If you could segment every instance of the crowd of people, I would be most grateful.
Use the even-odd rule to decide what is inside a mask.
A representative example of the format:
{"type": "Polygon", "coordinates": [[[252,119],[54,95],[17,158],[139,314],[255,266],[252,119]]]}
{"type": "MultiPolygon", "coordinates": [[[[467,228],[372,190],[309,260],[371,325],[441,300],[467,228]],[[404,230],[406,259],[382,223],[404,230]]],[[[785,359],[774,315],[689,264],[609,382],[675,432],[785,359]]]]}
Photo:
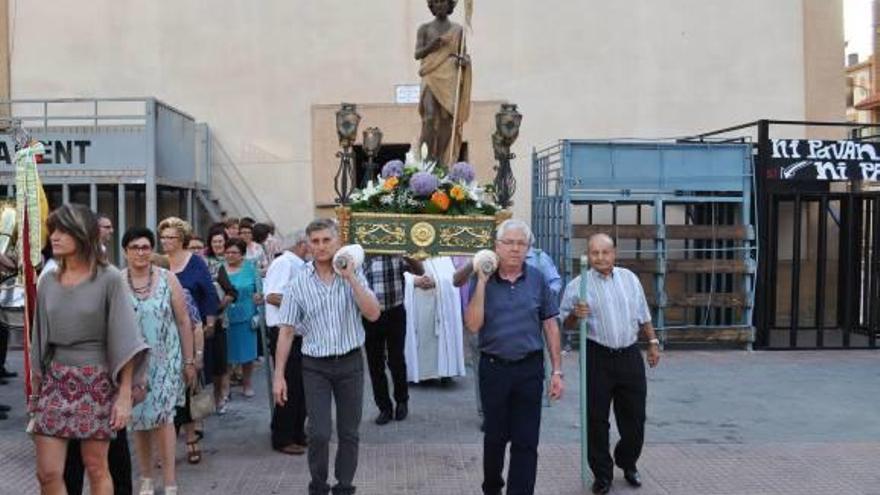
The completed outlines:
{"type": "Polygon", "coordinates": [[[272,392],[275,404],[270,427],[272,448],[283,454],[308,456],[309,494],[353,494],[363,407],[365,361],[371,384],[377,426],[408,419],[410,407],[409,383],[464,376],[467,348],[477,388],[476,406],[484,429],[484,493],[534,493],[542,398],[561,399],[564,388],[559,327],[572,328],[586,320],[595,331],[590,334],[590,465],[596,477],[594,493],[608,492],[616,462],[631,485],[641,484],[636,466],[644,436],[645,371],[636,341],[640,332],[649,338],[648,364],[657,365],[659,353],[641,285],[631,272],[614,266],[614,244],[606,235],[589,240],[590,278],[586,301],[579,297],[577,278],[562,291],[562,281],[549,256],[534,247],[529,225],[515,218],[499,225],[494,249],[471,257],[415,259],[399,255],[364,255],[358,246],[343,246],[336,221],[321,218],[289,236],[277,236],[272,224],[234,218],[212,226],[204,238],[196,236],[187,222],[174,216],[160,221],[156,231],[134,226],[120,236],[125,268],[111,266],[105,256],[113,234],[112,222],[81,205],[67,204],[52,212],[48,221],[49,247],[38,285],[37,310],[31,349],[32,394],[28,404],[37,456],[37,475],[43,493],[80,493],[87,476],[92,494],[125,493],[154,494],[161,481],[165,494],[176,494],[175,453],[181,436],[188,463],[200,464],[206,416],[226,414],[232,400],[252,399],[254,367],[274,365],[272,392]],[[622,438],[612,458],[608,450],[608,416],[612,401],[622,438]],[[334,423],[338,440],[334,486],[330,486],[329,444],[334,423]],[[133,484],[127,432],[132,435],[140,480],[133,484]],[[511,456],[506,483],[502,476],[508,446],[511,456]],[[270,355],[262,356],[264,330],[270,355]]]}

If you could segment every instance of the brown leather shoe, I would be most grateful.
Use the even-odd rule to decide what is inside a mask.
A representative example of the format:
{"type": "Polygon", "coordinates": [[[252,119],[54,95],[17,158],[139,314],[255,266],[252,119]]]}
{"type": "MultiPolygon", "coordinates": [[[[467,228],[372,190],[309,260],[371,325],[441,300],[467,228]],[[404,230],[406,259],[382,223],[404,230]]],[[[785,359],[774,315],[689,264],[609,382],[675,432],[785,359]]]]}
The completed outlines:
{"type": "Polygon", "coordinates": [[[291,444],[284,447],[276,449],[279,452],[290,455],[303,455],[306,451],[306,447],[296,444],[291,444]]]}

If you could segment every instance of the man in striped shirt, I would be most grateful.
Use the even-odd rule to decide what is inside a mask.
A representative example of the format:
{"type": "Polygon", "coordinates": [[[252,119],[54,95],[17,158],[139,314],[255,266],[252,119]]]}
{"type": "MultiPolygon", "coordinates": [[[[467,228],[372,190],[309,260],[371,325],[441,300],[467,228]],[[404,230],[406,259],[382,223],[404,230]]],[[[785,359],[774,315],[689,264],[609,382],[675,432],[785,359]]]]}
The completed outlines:
{"type": "Polygon", "coordinates": [[[588,255],[591,268],[587,273],[587,301],[579,299],[580,275],[570,282],[564,292],[560,313],[564,328],[577,328],[580,320],[587,319],[587,333],[589,437],[588,454],[589,465],[594,474],[593,493],[604,494],[610,490],[614,463],[623,470],[626,481],[635,488],[642,485],[636,464],[644,442],[646,386],[645,368],[637,342],[640,331],[649,341],[647,360],[651,367],[657,366],[660,358],[659,341],[656,337],[642,286],[637,276],[627,268],[615,267],[616,252],[613,240],[607,234],[595,234],[588,241],[588,255]],[[609,451],[609,413],[612,402],[620,438],[615,448],[613,461],[609,451]]]}
{"type": "Polygon", "coordinates": [[[334,221],[321,219],[311,222],[306,230],[314,260],[298,273],[284,293],[279,316],[279,336],[277,345],[273,392],[276,403],[283,405],[287,400],[285,367],[295,332],[302,336],[302,369],[308,422],[308,460],[311,477],[309,495],[325,495],[332,492],[327,482],[329,466],[329,442],[331,434],[331,402],[335,398],[338,445],[335,467],[337,483],[332,489],[334,495],[355,494],[353,482],[358,460],[359,430],[362,414],[364,385],[362,347],[364,343],[364,331],[362,317],[369,321],[376,321],[380,314],[379,304],[362,273],[351,259],[337,274],[331,262],[341,243],[334,221]]]}

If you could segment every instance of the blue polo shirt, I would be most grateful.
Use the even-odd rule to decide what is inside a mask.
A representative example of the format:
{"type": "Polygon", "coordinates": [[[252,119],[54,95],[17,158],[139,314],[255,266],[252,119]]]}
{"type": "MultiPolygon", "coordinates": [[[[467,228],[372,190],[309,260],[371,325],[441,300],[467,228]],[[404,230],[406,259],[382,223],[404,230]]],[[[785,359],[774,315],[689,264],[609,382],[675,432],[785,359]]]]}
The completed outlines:
{"type": "MultiPolygon", "coordinates": [[[[543,350],[543,322],[558,315],[558,301],[541,271],[525,263],[519,279],[512,283],[499,277],[497,272],[487,280],[484,304],[484,322],[478,333],[480,351],[506,359],[513,360],[521,359],[530,353],[543,350]]],[[[471,280],[471,298],[475,292],[476,277],[471,280]]]]}

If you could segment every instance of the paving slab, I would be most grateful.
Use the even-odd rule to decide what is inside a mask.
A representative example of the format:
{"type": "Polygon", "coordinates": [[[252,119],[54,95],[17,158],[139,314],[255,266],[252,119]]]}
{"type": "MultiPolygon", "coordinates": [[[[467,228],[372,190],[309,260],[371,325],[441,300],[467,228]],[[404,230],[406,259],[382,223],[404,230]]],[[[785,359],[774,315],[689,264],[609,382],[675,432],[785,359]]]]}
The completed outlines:
{"type": "MultiPolygon", "coordinates": [[[[611,493],[706,495],[822,494],[827,493],[880,495],[880,352],[868,351],[778,352],[712,351],[668,351],[657,369],[649,370],[648,419],[645,448],[639,464],[645,486],[637,490],[628,487],[618,471],[611,493]]],[[[410,418],[381,427],[371,423],[375,413],[367,378],[360,461],[356,482],[360,494],[443,495],[480,493],[482,447],[471,377],[465,377],[448,384],[431,383],[411,386],[410,418]]],[[[184,463],[182,444],[178,452],[180,493],[243,494],[305,494],[309,476],[305,458],[282,455],[270,450],[265,379],[258,374],[256,398],[247,400],[235,392],[228,415],[208,419],[203,462],[195,467],[184,463]]],[[[577,352],[564,356],[568,389],[563,400],[543,409],[537,494],[581,494],[579,435],[577,352]]],[[[23,395],[20,378],[0,388],[0,402],[15,407],[9,420],[0,421],[0,495],[37,494],[32,443],[24,432],[23,395]]],[[[13,370],[22,367],[19,354],[9,356],[13,370]]]]}

